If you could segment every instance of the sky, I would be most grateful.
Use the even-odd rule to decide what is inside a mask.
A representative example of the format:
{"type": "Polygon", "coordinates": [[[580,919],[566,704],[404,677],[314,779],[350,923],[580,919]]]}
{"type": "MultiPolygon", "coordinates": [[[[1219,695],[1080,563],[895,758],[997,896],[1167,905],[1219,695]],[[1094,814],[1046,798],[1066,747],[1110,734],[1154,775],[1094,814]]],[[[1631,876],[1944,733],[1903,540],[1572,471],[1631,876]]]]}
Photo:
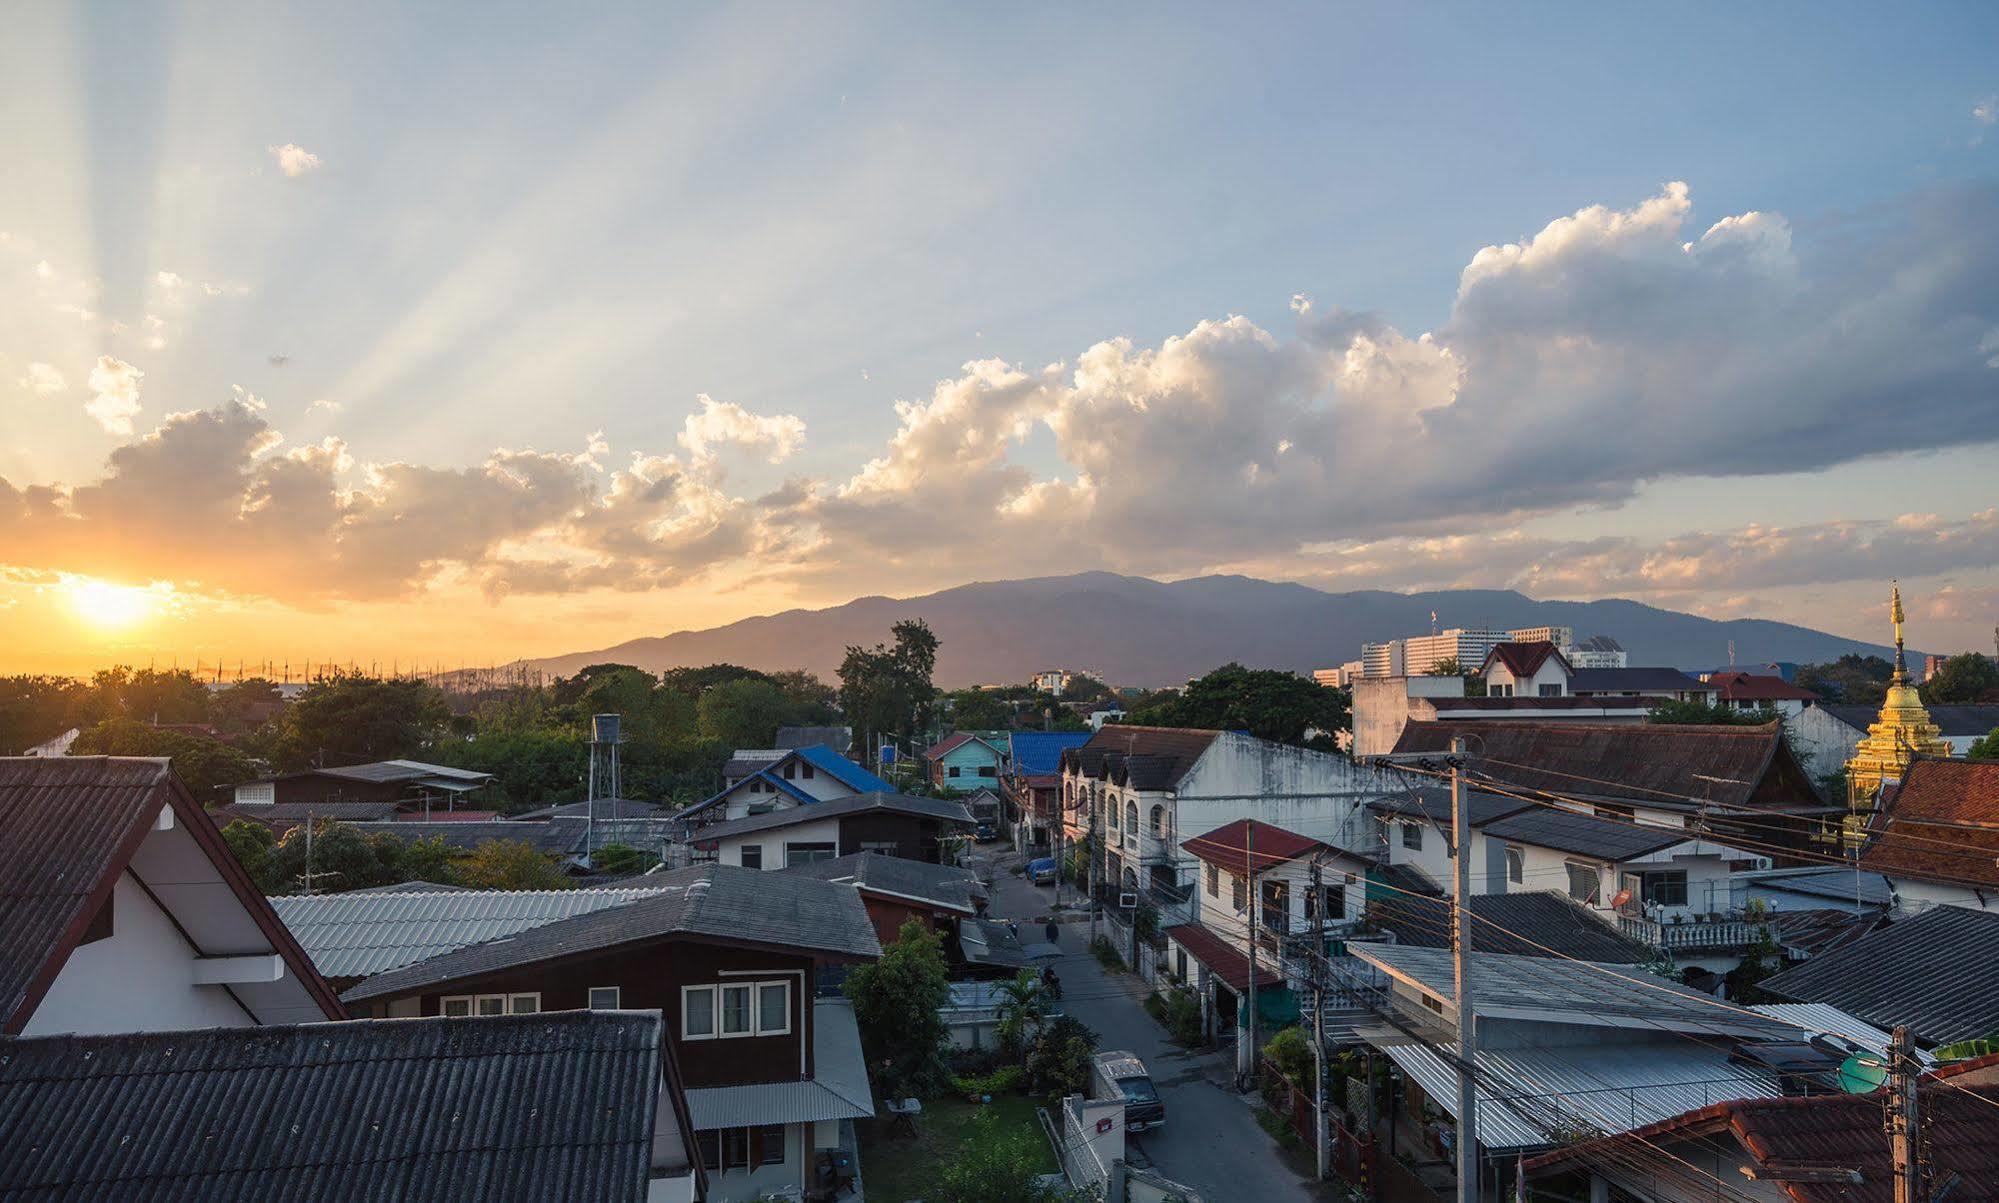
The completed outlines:
{"type": "Polygon", "coordinates": [[[170,5],[17,6],[0,57],[0,671],[79,671],[108,663],[481,665],[879,594],[907,596],[971,581],[1105,569],[1169,578],[1229,571],[1332,589],[1506,587],[1544,598],[1628,597],[1718,617],[1767,617],[1882,640],[1889,579],[1902,581],[1915,647],[1991,650],[1999,604],[1999,10],[1989,5],[1535,6],[1527,16],[1479,6],[602,6],[170,5]]]}

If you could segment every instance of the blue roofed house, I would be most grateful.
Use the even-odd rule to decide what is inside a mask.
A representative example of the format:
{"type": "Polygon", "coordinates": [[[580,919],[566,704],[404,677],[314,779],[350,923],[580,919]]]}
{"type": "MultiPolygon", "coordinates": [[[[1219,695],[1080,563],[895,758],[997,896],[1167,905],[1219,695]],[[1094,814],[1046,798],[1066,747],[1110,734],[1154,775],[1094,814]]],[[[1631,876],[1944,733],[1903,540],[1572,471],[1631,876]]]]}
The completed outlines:
{"type": "Polygon", "coordinates": [[[895,793],[894,785],[821,744],[788,750],[729,782],[722,790],[680,812],[677,818],[695,828],[816,802],[849,798],[866,793],[895,793]]]}
{"type": "Polygon", "coordinates": [[[1023,731],[1011,733],[1007,767],[1001,779],[1005,816],[1015,848],[1024,854],[1045,855],[1051,853],[1061,825],[1059,802],[1062,786],[1060,760],[1064,750],[1081,746],[1090,739],[1090,732],[1023,731]]]}
{"type": "Polygon", "coordinates": [[[997,788],[1007,755],[1003,741],[987,738],[971,732],[958,732],[929,747],[923,754],[927,776],[933,785],[969,793],[980,788],[997,788]]]}

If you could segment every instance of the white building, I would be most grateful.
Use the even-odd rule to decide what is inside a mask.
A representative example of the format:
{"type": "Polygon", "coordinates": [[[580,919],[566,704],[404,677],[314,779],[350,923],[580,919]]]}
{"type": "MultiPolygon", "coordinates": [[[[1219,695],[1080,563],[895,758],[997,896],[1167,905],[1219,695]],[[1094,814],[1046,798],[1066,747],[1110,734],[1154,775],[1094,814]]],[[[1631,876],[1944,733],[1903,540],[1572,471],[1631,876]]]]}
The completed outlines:
{"type": "Polygon", "coordinates": [[[1371,678],[1396,677],[1406,675],[1406,661],[1404,640],[1391,640],[1384,642],[1367,643],[1363,645],[1361,660],[1363,676],[1371,678]]]}
{"type": "Polygon", "coordinates": [[[1549,642],[1565,653],[1575,645],[1573,628],[1565,626],[1540,626],[1509,630],[1506,635],[1507,640],[1519,643],[1549,642]]]}
{"type": "Polygon", "coordinates": [[[1619,642],[1609,636],[1597,635],[1584,640],[1572,647],[1564,649],[1564,654],[1575,668],[1623,668],[1628,666],[1628,654],[1619,642]]]}
{"type": "Polygon", "coordinates": [[[1432,635],[1412,637],[1402,640],[1405,672],[1412,676],[1427,675],[1444,662],[1454,660],[1461,666],[1468,668],[1482,663],[1494,647],[1508,639],[1507,631],[1479,628],[1454,628],[1432,635]]]}
{"type": "Polygon", "coordinates": [[[13,1035],[94,1035],[301,1023],[346,1018],[341,1003],[224,845],[212,819],[160,758],[0,758],[0,882],[0,920],[10,952],[0,965],[0,1030],[13,1035]]]}

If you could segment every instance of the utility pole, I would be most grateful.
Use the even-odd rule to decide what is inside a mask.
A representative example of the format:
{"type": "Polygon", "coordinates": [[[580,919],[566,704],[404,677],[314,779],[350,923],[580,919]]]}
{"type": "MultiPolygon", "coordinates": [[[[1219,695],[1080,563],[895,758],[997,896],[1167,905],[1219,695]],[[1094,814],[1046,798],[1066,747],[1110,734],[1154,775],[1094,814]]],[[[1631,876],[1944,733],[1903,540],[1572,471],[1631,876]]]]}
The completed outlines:
{"type": "Polygon", "coordinates": [[[1916,1149],[1919,1130],[1919,1103],[1913,1042],[1907,1027],[1899,1026],[1894,1029],[1889,1061],[1889,1106],[1887,1118],[1893,1161],[1893,1203],[1918,1203],[1922,1200],[1921,1185],[1921,1168],[1916,1149]]]}
{"type": "Polygon", "coordinates": [[[1451,786],[1453,829],[1452,859],[1454,884],[1453,915],[1453,950],[1459,1066],[1459,1117],[1456,1150],[1459,1203],[1478,1203],[1480,1193],[1477,1172],[1476,1138],[1475,1027],[1469,965],[1472,941],[1468,901],[1470,884],[1469,844],[1470,840],[1469,808],[1464,781],[1465,740],[1460,735],[1451,742],[1451,786]]]}
{"type": "Polygon", "coordinates": [[[1324,992],[1322,987],[1324,968],[1322,964],[1324,949],[1323,929],[1325,905],[1321,859],[1315,854],[1310,866],[1310,904],[1312,911],[1311,947],[1309,963],[1312,967],[1314,1079],[1314,1139],[1316,1175],[1320,1181],[1328,1178],[1329,1154],[1326,1138],[1325,1107],[1324,1027],[1323,1022],[1324,992]]]}
{"type": "MultiPolygon", "coordinates": [[[[1243,1057],[1239,1055],[1239,1070],[1246,1070],[1253,1088],[1260,1081],[1258,1033],[1258,1015],[1257,960],[1260,901],[1257,878],[1254,869],[1254,820],[1245,825],[1245,862],[1246,896],[1249,918],[1247,1003],[1248,1017],[1248,1040],[1245,1067],[1242,1063],[1243,1057]]],[[[1242,1037],[1239,1028],[1238,1041],[1242,1037]]]]}
{"type": "Polygon", "coordinates": [[[1085,839],[1085,847],[1088,858],[1087,893],[1085,903],[1089,916],[1089,941],[1093,951],[1097,936],[1097,878],[1099,854],[1097,835],[1098,810],[1100,802],[1095,789],[1087,787],[1086,801],[1088,820],[1085,839]]]}

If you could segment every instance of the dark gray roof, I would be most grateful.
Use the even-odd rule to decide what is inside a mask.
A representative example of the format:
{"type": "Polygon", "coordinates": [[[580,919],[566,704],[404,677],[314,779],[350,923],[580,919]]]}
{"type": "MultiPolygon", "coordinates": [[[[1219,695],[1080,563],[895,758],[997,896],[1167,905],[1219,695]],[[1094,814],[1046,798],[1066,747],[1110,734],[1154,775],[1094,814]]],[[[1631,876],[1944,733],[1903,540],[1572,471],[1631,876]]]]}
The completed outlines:
{"type": "Polygon", "coordinates": [[[1594,692],[1640,691],[1645,690],[1715,692],[1715,687],[1670,667],[1641,667],[1619,668],[1584,668],[1573,670],[1568,686],[1571,694],[1594,692]]]}
{"type": "Polygon", "coordinates": [[[386,821],[398,812],[403,803],[395,801],[321,801],[260,804],[229,804],[216,808],[217,822],[224,824],[237,818],[271,825],[286,826],[311,821],[363,822],[386,821]]]}
{"type": "Polygon", "coordinates": [[[478,1019],[409,1019],[126,1035],[0,1039],[0,1198],[28,1200],[333,1200],[645,1199],[664,1062],[663,1021],[659,1013],[574,1011],[478,1019]]]}
{"type": "Polygon", "coordinates": [[[848,886],[801,876],[710,863],[635,879],[660,891],[645,899],[551,923],[467,947],[367,979],[342,995],[350,1001],[417,992],[442,983],[465,980],[519,966],[550,961],[625,945],[680,936],[705,937],[859,958],[879,957],[880,947],[859,894],[848,886]]]}
{"type": "MultiPolygon", "coordinates": [[[[1369,807],[1380,813],[1426,817],[1447,830],[1453,821],[1450,791],[1447,787],[1419,786],[1370,802],[1369,807]]],[[[1530,801],[1484,792],[1473,788],[1468,791],[1472,825],[1477,826],[1536,805],[1530,801]]]]}
{"type": "Polygon", "coordinates": [[[404,759],[396,759],[357,765],[328,767],[309,771],[316,774],[373,782],[418,781],[431,778],[459,781],[470,783],[491,780],[492,774],[404,759]]]}
{"type": "Polygon", "coordinates": [[[1606,819],[1547,806],[1533,806],[1482,825],[1481,829],[1487,837],[1530,844],[1559,851],[1611,861],[1626,860],[1697,838],[1687,830],[1606,819]]]}
{"type": "Polygon", "coordinates": [[[1848,867],[1815,866],[1811,867],[1759,871],[1738,875],[1736,881],[1742,885],[1829,899],[1849,904],[1856,902],[1866,906],[1887,906],[1893,904],[1893,894],[1887,879],[1879,873],[1860,871],[1848,867]]]}
{"type": "Polygon", "coordinates": [[[1764,980],[1763,989],[1799,1001],[1829,1003],[1885,1029],[1905,1024],[1927,1043],[1947,1043],[1999,1034],[1999,913],[1942,905],[1910,919],[1888,925],[1840,949],[1818,956],[1764,980]]]}
{"type": "Polygon", "coordinates": [[[730,837],[867,812],[898,813],[970,825],[973,821],[970,811],[961,802],[876,791],[832,800],[814,802],[713,824],[700,828],[695,838],[704,843],[730,837]]]}
{"type": "Polygon", "coordinates": [[[597,819],[616,819],[670,817],[679,808],[657,803],[626,799],[599,799],[595,803],[583,802],[546,806],[510,816],[514,821],[533,821],[564,817],[587,818],[594,806],[597,819]]]}
{"type": "MultiPolygon", "coordinates": [[[[583,851],[588,825],[585,819],[574,815],[559,815],[544,821],[387,821],[351,823],[352,828],[366,833],[387,835],[410,841],[438,838],[453,847],[469,850],[491,840],[522,840],[553,856],[578,855],[583,851]]],[[[595,845],[622,843],[643,849],[656,849],[660,843],[675,840],[685,830],[678,820],[669,818],[631,818],[607,819],[600,816],[595,825],[595,845]]]]}
{"type": "Polygon", "coordinates": [[[866,851],[830,859],[789,866],[783,872],[843,883],[970,913],[974,908],[974,898],[984,896],[984,889],[971,869],[927,863],[871,851],[866,851]]]}
{"type": "Polygon", "coordinates": [[[777,728],[774,745],[778,748],[787,750],[810,746],[824,746],[841,755],[846,755],[851,747],[853,739],[851,726],[787,726],[777,728]]]}
{"type": "MultiPolygon", "coordinates": [[[[1946,737],[1981,737],[1999,728],[1999,705],[1933,705],[1926,707],[1932,720],[1946,737]]],[[[1859,732],[1865,732],[1879,717],[1880,707],[1842,704],[1820,704],[1819,708],[1859,732]]]]}
{"type": "MultiPolygon", "coordinates": [[[[1555,956],[1602,963],[1642,964],[1655,958],[1649,947],[1629,938],[1565,896],[1547,890],[1523,893],[1476,895],[1472,897],[1472,945],[1475,951],[1535,957],[1555,956]]],[[[1400,945],[1433,948],[1451,948],[1451,908],[1443,898],[1393,896],[1370,901],[1366,914],[1371,925],[1393,933],[1400,945]]]]}

